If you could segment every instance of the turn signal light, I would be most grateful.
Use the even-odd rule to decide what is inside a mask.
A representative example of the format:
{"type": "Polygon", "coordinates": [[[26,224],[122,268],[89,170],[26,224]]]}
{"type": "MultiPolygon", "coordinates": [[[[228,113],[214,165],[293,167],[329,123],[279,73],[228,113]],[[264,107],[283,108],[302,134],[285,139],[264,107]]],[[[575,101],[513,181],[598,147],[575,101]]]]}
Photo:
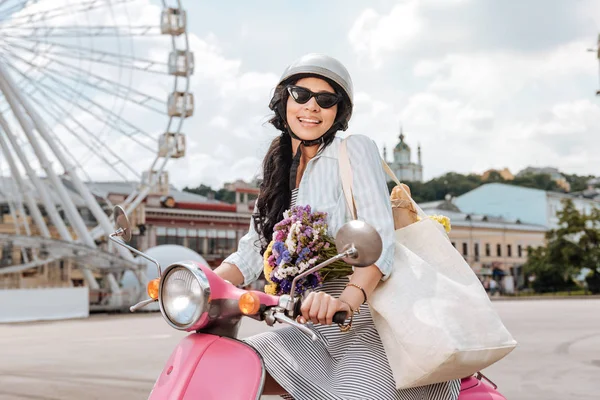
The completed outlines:
{"type": "Polygon", "coordinates": [[[150,298],[154,299],[158,299],[160,278],[155,278],[148,283],[147,288],[147,292],[150,298]]]}
{"type": "Polygon", "coordinates": [[[251,292],[247,292],[240,296],[239,303],[239,308],[242,313],[246,315],[252,315],[257,313],[260,309],[260,299],[257,293],[251,292]]]}

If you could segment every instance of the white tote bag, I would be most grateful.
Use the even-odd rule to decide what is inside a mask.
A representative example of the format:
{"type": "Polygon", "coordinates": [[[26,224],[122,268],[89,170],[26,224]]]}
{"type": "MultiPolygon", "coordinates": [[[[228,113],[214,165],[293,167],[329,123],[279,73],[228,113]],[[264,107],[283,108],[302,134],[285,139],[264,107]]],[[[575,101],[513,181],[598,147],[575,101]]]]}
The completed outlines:
{"type": "MultiPolygon", "coordinates": [[[[415,387],[467,377],[500,360],[513,350],[517,343],[502,323],[480,281],[461,255],[451,244],[441,224],[430,219],[413,201],[421,220],[395,231],[395,256],[393,270],[389,278],[379,284],[368,300],[373,319],[380,336],[398,389],[415,387]]],[[[353,217],[357,219],[352,192],[352,174],[344,140],[341,145],[339,161],[344,193],[353,217]]],[[[398,185],[400,183],[382,159],[386,171],[398,185]]]]}

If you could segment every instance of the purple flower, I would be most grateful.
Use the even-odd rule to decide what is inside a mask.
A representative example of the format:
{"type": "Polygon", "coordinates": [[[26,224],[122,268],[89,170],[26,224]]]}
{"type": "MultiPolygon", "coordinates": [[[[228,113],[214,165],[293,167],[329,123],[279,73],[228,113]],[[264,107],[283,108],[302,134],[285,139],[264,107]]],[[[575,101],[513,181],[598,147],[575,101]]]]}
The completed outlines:
{"type": "Polygon", "coordinates": [[[278,241],[274,243],[273,248],[273,252],[276,257],[282,254],[285,250],[285,246],[283,242],[278,241]]]}
{"type": "Polygon", "coordinates": [[[299,252],[298,257],[296,261],[296,265],[298,265],[307,258],[307,257],[310,253],[310,249],[307,247],[305,247],[299,252]]]}

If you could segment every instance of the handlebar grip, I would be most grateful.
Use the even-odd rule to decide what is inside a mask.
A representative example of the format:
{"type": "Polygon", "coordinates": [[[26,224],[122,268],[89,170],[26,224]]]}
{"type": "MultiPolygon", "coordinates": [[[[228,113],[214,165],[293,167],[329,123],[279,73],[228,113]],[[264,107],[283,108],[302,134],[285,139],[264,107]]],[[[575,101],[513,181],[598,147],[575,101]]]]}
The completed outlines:
{"type": "Polygon", "coordinates": [[[339,311],[335,313],[333,317],[333,322],[338,324],[342,324],[346,321],[348,312],[344,311],[339,311]]]}
{"type": "MultiPolygon", "coordinates": [[[[333,323],[342,324],[345,322],[348,316],[348,312],[344,311],[339,311],[334,314],[333,319],[332,318],[333,323]]],[[[297,301],[295,305],[294,314],[294,316],[297,316],[301,314],[300,310],[301,306],[301,302],[297,301]]]]}

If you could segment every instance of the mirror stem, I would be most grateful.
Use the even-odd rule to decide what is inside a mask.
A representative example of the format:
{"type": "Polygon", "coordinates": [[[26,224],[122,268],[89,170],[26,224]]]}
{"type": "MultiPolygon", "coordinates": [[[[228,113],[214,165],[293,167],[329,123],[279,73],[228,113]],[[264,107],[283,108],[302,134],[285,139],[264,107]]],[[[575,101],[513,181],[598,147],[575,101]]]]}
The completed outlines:
{"type": "Polygon", "coordinates": [[[154,302],[158,300],[156,299],[148,299],[143,301],[142,301],[133,306],[130,307],[130,311],[133,312],[137,311],[137,310],[146,306],[153,303],[154,302]]]}
{"type": "Polygon", "coordinates": [[[161,277],[162,274],[160,265],[158,261],[151,257],[145,254],[130,246],[121,240],[119,240],[115,237],[118,236],[118,231],[114,233],[109,235],[109,239],[121,246],[125,247],[126,248],[146,259],[150,261],[156,265],[158,273],[158,277],[161,277]]]}
{"type": "MultiPolygon", "coordinates": [[[[290,296],[293,300],[296,289],[296,284],[299,279],[303,278],[308,275],[315,272],[328,265],[334,262],[347,257],[351,257],[352,258],[356,256],[357,250],[352,244],[349,249],[344,252],[337,255],[323,262],[312,268],[307,270],[300,274],[296,276],[292,282],[292,287],[290,292],[290,296]]],[[[293,302],[291,302],[292,308],[293,306],[293,302]]]]}

